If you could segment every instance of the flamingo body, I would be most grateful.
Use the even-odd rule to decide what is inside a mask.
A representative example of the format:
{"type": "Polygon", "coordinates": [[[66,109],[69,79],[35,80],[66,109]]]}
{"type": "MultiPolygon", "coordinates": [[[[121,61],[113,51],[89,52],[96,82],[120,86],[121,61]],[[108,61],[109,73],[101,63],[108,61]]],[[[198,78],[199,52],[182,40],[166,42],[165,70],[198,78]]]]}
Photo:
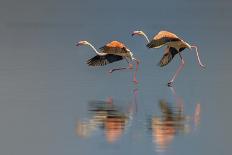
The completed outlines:
{"type": "Polygon", "coordinates": [[[145,37],[146,41],[148,42],[146,46],[149,48],[159,48],[163,46],[166,46],[163,56],[158,64],[161,67],[165,66],[168,64],[169,64],[176,54],[179,54],[181,61],[181,63],[171,80],[168,82],[168,86],[171,86],[177,76],[182,69],[185,63],[183,58],[182,57],[181,53],[184,49],[188,48],[188,49],[192,50],[192,48],[195,48],[196,50],[195,50],[198,62],[201,67],[205,68],[205,67],[201,62],[198,51],[197,51],[197,46],[194,46],[190,45],[186,42],[178,37],[178,36],[171,32],[165,31],[161,31],[156,35],[155,35],[151,41],[148,38],[146,34],[142,31],[134,31],[131,36],[138,35],[145,37]]]}
{"type": "Polygon", "coordinates": [[[126,49],[126,46],[122,43],[118,41],[113,41],[105,45],[108,47],[113,47],[124,48],[125,47],[126,49]]]}
{"type": "Polygon", "coordinates": [[[171,38],[175,39],[176,38],[180,38],[178,36],[173,33],[166,31],[160,31],[160,32],[152,38],[155,40],[157,40],[163,38],[171,38]]]}
{"type": "Polygon", "coordinates": [[[147,45],[148,48],[159,48],[165,45],[172,47],[178,50],[181,48],[191,48],[186,42],[181,39],[176,35],[173,33],[166,31],[161,31],[156,35],[154,37],[147,45]]]}
{"type": "Polygon", "coordinates": [[[124,57],[126,58],[130,58],[128,59],[132,60],[133,55],[131,51],[122,43],[117,41],[113,41],[100,48],[100,51],[103,53],[111,54],[124,57]]]}

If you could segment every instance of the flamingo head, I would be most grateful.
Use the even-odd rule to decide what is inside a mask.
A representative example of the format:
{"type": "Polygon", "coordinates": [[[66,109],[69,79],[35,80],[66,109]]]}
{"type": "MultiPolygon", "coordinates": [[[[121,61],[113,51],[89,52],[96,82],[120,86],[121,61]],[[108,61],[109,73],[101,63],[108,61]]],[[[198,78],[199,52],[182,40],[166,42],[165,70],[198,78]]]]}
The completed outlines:
{"type": "Polygon", "coordinates": [[[145,35],[143,31],[134,31],[132,34],[132,36],[137,35],[143,35],[144,36],[145,35]]]}
{"type": "Polygon", "coordinates": [[[78,41],[80,42],[76,43],[76,46],[85,45],[89,45],[89,42],[85,41],[78,41]]]}

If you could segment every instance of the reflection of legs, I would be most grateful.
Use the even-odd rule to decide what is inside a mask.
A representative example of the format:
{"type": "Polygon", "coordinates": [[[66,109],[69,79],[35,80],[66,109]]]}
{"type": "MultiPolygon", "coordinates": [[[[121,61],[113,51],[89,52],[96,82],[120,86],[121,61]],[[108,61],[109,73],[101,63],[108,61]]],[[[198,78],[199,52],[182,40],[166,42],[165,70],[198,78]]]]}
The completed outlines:
{"type": "Polygon", "coordinates": [[[181,71],[184,66],[184,61],[180,53],[179,54],[179,55],[181,59],[181,63],[177,70],[172,78],[168,83],[168,86],[172,86],[172,84],[177,76],[178,76],[179,72],[181,71]]]}
{"type": "Polygon", "coordinates": [[[195,126],[198,126],[200,121],[201,107],[200,103],[197,103],[196,106],[194,114],[194,122],[195,126]]]}
{"type": "Polygon", "coordinates": [[[134,89],[133,91],[134,97],[134,102],[135,108],[135,112],[137,112],[137,99],[138,93],[138,89],[134,89]]]}
{"type": "Polygon", "coordinates": [[[127,60],[128,66],[129,67],[122,67],[116,68],[109,70],[109,73],[113,73],[112,72],[126,69],[133,69],[133,65],[129,63],[129,62],[125,57],[126,62],[127,60]]]}
{"type": "Polygon", "coordinates": [[[177,95],[175,90],[174,87],[170,87],[171,90],[177,104],[179,110],[181,111],[185,110],[183,109],[184,107],[184,103],[182,98],[177,95]]]}
{"type": "Polygon", "coordinates": [[[112,97],[108,97],[106,101],[108,104],[113,104],[113,98],[112,97]]]}
{"type": "Polygon", "coordinates": [[[130,103],[128,111],[129,113],[133,113],[134,111],[137,112],[137,103],[138,89],[137,88],[133,90],[133,99],[132,103],[130,103]]]}

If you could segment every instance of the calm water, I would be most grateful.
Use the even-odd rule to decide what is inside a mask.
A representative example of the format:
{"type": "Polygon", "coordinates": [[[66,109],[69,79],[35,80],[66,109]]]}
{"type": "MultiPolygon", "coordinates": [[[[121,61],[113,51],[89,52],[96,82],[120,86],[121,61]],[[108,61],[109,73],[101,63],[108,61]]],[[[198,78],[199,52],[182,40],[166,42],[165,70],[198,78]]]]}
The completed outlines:
{"type": "Polygon", "coordinates": [[[213,155],[224,154],[231,154],[231,134],[232,128],[230,111],[232,107],[231,98],[232,60],[231,40],[232,14],[232,2],[228,0],[184,1],[185,0],[159,2],[150,0],[140,1],[95,1],[83,0],[57,1],[53,0],[45,1],[10,0],[12,1],[2,1],[0,8],[0,43],[0,148],[0,154],[9,155],[35,155],[52,154],[56,155],[71,154],[86,155],[93,154],[97,155],[110,154],[170,154],[174,155],[185,154],[191,155],[200,154],[209,154],[213,155]],[[195,54],[187,50],[182,53],[186,63],[184,69],[176,81],[172,90],[165,85],[179,64],[179,59],[174,59],[166,68],[160,68],[156,65],[162,56],[163,49],[146,49],[144,39],[139,37],[131,37],[131,32],[140,29],[147,33],[150,38],[161,29],[172,31],[186,40],[199,46],[200,55],[207,68],[203,71],[196,63],[195,54]],[[75,42],[85,39],[89,41],[98,48],[112,40],[118,40],[124,42],[141,61],[138,75],[139,85],[132,84],[132,72],[128,71],[116,72],[109,76],[107,72],[110,68],[127,65],[124,61],[97,68],[88,67],[84,62],[95,54],[87,47],[76,47],[75,42]]]}

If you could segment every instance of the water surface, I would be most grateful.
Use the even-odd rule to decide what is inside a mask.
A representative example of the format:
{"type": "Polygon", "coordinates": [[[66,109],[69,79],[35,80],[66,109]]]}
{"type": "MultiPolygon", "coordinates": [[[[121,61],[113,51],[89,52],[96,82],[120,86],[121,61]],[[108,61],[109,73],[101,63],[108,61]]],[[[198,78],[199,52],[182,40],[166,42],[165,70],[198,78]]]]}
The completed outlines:
{"type": "Polygon", "coordinates": [[[232,126],[230,122],[232,105],[230,96],[232,75],[231,70],[231,50],[230,41],[232,22],[231,2],[226,0],[218,1],[201,1],[197,0],[191,1],[178,0],[174,1],[153,1],[149,0],[141,1],[91,1],[87,0],[69,1],[30,1],[24,0],[18,1],[13,0],[9,1],[2,1],[0,8],[0,43],[0,122],[1,126],[0,135],[0,149],[1,154],[9,155],[74,154],[86,155],[91,154],[187,154],[191,155],[200,154],[231,154],[231,134],[232,126]],[[156,65],[162,56],[163,49],[147,49],[143,38],[131,37],[131,32],[139,29],[145,31],[150,38],[160,30],[170,30],[187,41],[199,46],[200,56],[207,67],[204,71],[197,65],[195,54],[187,50],[182,53],[186,63],[184,68],[174,85],[174,92],[165,85],[180,63],[177,57],[166,68],[160,68],[156,65]],[[107,72],[110,68],[128,65],[123,61],[97,68],[88,67],[84,62],[95,54],[89,47],[76,47],[75,43],[80,40],[88,40],[98,48],[112,40],[118,40],[124,42],[141,61],[138,75],[139,85],[133,85],[131,71],[114,72],[111,76],[107,72]]]}

